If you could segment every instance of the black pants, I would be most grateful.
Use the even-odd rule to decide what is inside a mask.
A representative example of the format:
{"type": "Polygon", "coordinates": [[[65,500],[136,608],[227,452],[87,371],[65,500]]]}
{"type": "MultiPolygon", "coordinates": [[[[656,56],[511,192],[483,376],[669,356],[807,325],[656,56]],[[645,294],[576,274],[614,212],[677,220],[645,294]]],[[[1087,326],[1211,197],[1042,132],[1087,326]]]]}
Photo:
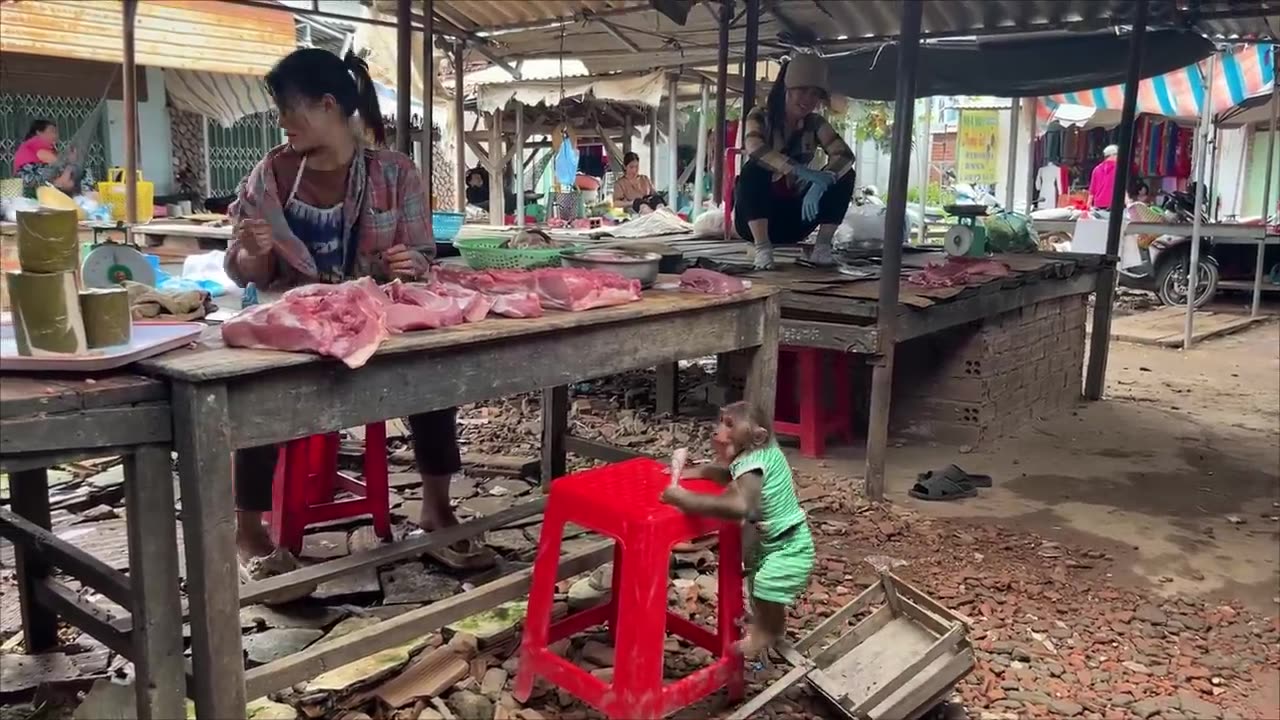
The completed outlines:
{"type": "Polygon", "coordinates": [[[639,198],[633,201],[632,206],[633,211],[638,214],[640,211],[641,206],[648,206],[651,210],[655,210],[659,207],[665,205],[665,199],[659,194],[655,194],[639,198]]]}
{"type": "Polygon", "coordinates": [[[851,170],[829,188],[821,197],[817,219],[809,222],[802,220],[803,191],[795,195],[783,195],[775,192],[770,170],[753,161],[745,164],[742,172],[735,181],[733,215],[735,229],[740,237],[750,242],[754,242],[748,223],[755,220],[768,219],[769,241],[774,245],[792,245],[802,242],[820,225],[842,223],[854,193],[855,173],[851,170]]]}
{"type": "MultiPolygon", "coordinates": [[[[407,417],[411,433],[416,464],[419,472],[428,475],[451,475],[461,470],[461,458],[456,436],[456,409],[451,408],[407,417]]],[[[279,447],[275,444],[236,450],[234,457],[234,487],[237,510],[255,512],[270,512],[272,503],[272,487],[279,447]]]]}

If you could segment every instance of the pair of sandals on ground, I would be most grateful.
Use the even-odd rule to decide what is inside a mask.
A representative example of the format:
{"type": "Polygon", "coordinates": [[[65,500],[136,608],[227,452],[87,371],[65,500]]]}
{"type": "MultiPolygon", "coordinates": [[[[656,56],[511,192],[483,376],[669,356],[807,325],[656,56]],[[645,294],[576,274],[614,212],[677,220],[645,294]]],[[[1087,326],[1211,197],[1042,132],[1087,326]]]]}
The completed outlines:
{"type": "Polygon", "coordinates": [[[917,477],[917,481],[907,493],[912,497],[927,501],[949,501],[978,496],[978,488],[991,488],[993,479],[988,475],[968,473],[955,464],[951,464],[942,468],[921,473],[917,477]]]}

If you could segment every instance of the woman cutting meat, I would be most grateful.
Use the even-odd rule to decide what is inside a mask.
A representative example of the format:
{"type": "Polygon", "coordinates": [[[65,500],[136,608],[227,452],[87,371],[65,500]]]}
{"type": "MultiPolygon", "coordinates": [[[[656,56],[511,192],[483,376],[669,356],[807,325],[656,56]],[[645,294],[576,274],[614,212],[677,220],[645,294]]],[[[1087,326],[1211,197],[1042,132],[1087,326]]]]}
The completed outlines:
{"type": "Polygon", "coordinates": [[[754,244],[756,269],[774,268],[774,246],[801,243],[817,228],[818,233],[809,261],[825,267],[834,264],[831,249],[833,235],[848,209],[854,189],[854,154],[826,120],[815,111],[828,96],[827,69],[821,58],[808,54],[798,54],[781,69],[764,107],[751,109],[745,120],[745,148],[749,156],[734,187],[734,226],[739,235],[754,244]],[[809,167],[819,146],[826,152],[826,164],[821,170],[809,167]]]}
{"type": "MultiPolygon", "coordinates": [[[[400,152],[364,147],[360,139],[366,127],[381,146],[386,136],[373,84],[364,62],[349,52],[344,60],[322,49],[299,49],[281,60],[265,77],[288,142],[270,151],[243,183],[231,212],[236,228],[226,255],[226,271],[238,284],[280,288],[315,282],[334,283],[368,275],[382,283],[394,279],[417,280],[426,274],[435,249],[426,232],[428,210],[423,182],[411,160],[400,152]],[[353,119],[357,112],[364,129],[353,119]]],[[[277,447],[263,446],[237,451],[235,459],[235,489],[238,512],[237,541],[251,578],[262,577],[294,569],[296,561],[286,550],[275,548],[262,524],[262,513],[270,510],[277,447]]],[[[453,408],[408,417],[416,463],[423,480],[424,500],[419,526],[430,531],[458,523],[449,505],[448,489],[453,474],[461,468],[453,408]]],[[[469,541],[436,552],[437,560],[457,568],[484,567],[495,560],[485,548],[469,541]]]]}

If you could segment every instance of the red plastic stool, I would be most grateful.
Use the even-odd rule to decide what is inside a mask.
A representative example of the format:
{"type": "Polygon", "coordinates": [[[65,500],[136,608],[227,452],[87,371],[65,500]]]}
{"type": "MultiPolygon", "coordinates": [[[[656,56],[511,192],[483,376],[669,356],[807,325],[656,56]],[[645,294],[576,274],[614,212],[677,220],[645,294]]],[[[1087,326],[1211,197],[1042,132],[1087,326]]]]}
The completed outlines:
{"type": "MultiPolygon", "coordinates": [[[[741,700],[744,682],[741,657],[732,651],[740,633],[737,625],[743,613],[740,524],[686,515],[658,499],[669,482],[668,468],[653,459],[641,458],[570,475],[552,482],[534,568],[514,695],[523,702],[530,697],[536,675],[544,678],[612,718],[647,720],[660,718],[725,686],[732,701],[741,700]],[[551,624],[563,527],[570,521],[616,539],[611,596],[607,601],[551,624]],[[719,565],[718,630],[714,632],[667,611],[669,564],[672,545],[719,531],[719,565]],[[612,682],[608,684],[548,650],[548,645],[603,622],[608,624],[615,642],[616,665],[612,682]],[[667,631],[680,636],[718,655],[713,664],[666,686],[663,682],[664,641],[667,631]]],[[[681,483],[692,491],[718,493],[724,488],[708,480],[686,480],[681,483]]]]}
{"type": "Polygon", "coordinates": [[[852,381],[845,354],[835,351],[785,345],[779,347],[779,361],[774,429],[778,434],[799,437],[801,454],[807,457],[819,458],[824,456],[827,439],[834,438],[848,442],[853,441],[852,381]],[[824,382],[824,359],[830,361],[830,384],[824,382]],[[827,398],[833,401],[828,405],[827,398]]]}
{"type": "Polygon", "coordinates": [[[372,515],[375,533],[384,540],[392,539],[389,510],[388,466],[385,422],[366,424],[363,482],[338,471],[339,433],[320,434],[291,441],[280,448],[273,481],[272,508],[268,521],[273,542],[295,553],[301,552],[305,528],[311,524],[368,514],[372,515]],[[334,501],[334,494],[340,488],[358,497],[334,501]]]}

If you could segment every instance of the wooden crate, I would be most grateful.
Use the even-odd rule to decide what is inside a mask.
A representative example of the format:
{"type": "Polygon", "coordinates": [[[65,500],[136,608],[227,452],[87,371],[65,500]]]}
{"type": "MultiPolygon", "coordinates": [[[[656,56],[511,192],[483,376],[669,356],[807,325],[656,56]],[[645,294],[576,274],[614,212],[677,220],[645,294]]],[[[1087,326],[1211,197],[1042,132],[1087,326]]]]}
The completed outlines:
{"type": "Polygon", "coordinates": [[[793,669],[730,716],[732,720],[745,720],[755,715],[764,705],[803,678],[845,714],[855,720],[910,720],[918,718],[948,696],[955,685],[974,669],[974,653],[967,639],[968,619],[950,610],[891,573],[884,572],[878,581],[793,646],[783,646],[780,652],[793,669]],[[854,616],[879,602],[880,607],[847,631],[839,632],[854,616]]]}

